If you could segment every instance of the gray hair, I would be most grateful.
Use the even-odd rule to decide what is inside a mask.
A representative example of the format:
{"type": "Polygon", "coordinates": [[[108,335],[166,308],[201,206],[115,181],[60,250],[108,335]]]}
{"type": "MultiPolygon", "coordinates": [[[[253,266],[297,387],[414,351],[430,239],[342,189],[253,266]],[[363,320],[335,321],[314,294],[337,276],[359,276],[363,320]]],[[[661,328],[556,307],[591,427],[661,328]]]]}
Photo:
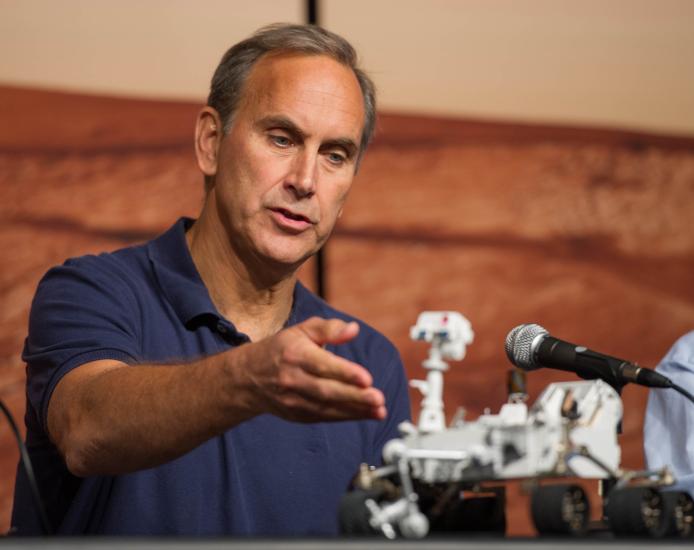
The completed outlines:
{"type": "Polygon", "coordinates": [[[233,117],[242,97],[246,80],[254,64],[264,55],[270,53],[290,52],[303,53],[309,55],[325,55],[352,69],[359,83],[364,101],[365,121],[360,143],[359,158],[363,155],[373,135],[376,117],[375,90],[373,82],[357,65],[357,54],[353,47],[343,38],[318,26],[279,23],[262,27],[251,36],[231,47],[223,56],[212,78],[207,104],[219,113],[225,132],[229,131],[233,121],[233,117]]]}

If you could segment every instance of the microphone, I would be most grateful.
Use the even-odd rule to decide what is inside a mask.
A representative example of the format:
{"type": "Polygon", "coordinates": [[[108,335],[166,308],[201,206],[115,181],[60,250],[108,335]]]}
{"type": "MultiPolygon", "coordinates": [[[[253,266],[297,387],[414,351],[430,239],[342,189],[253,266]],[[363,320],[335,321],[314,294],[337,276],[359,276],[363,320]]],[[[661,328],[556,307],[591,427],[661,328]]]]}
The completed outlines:
{"type": "Polygon", "coordinates": [[[602,379],[618,391],[628,382],[648,387],[659,387],[668,388],[673,387],[673,381],[651,369],[641,367],[631,362],[599,353],[553,337],[542,326],[535,324],[522,324],[511,330],[506,338],[505,351],[511,363],[526,371],[544,367],[572,372],[584,379],[602,379]]]}

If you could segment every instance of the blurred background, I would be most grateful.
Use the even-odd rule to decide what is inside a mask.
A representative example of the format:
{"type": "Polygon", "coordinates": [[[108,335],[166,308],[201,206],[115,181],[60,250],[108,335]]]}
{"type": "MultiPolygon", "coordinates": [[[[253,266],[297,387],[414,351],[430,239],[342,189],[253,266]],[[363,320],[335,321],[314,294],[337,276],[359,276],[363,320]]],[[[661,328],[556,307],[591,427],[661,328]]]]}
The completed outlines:
{"type": "MultiPolygon", "coordinates": [[[[324,253],[328,301],[376,326],[398,345],[410,377],[422,377],[426,345],[409,341],[409,328],[423,309],[458,310],[471,321],[476,336],[465,360],[446,374],[446,415],[463,405],[472,419],[488,407],[496,411],[506,398],[504,340],[509,329],[523,322],[539,322],[555,336],[653,367],[679,336],[694,328],[694,32],[694,3],[687,0],[429,0],[319,1],[319,23],[351,40],[381,93],[379,131],[356,180],[347,209],[324,253]]],[[[228,47],[268,22],[306,22],[304,0],[147,0],[61,0],[0,0],[0,211],[6,223],[0,227],[0,247],[6,259],[0,274],[0,396],[20,423],[24,413],[24,366],[20,357],[32,295],[43,272],[68,257],[114,249],[157,236],[182,215],[195,217],[202,202],[202,181],[192,154],[193,124],[217,61],[228,47]]],[[[642,467],[642,424],[648,390],[631,386],[624,389],[623,462],[626,467],[642,467]]],[[[9,425],[0,420],[0,533],[8,529],[18,452],[9,425]]],[[[532,534],[522,487],[509,488],[509,533],[532,534]]],[[[569,374],[538,370],[527,377],[531,401],[551,381],[572,379],[569,374]]],[[[302,280],[314,287],[314,265],[303,269],[302,280]]],[[[413,390],[413,414],[418,414],[420,397],[413,390]]]]}

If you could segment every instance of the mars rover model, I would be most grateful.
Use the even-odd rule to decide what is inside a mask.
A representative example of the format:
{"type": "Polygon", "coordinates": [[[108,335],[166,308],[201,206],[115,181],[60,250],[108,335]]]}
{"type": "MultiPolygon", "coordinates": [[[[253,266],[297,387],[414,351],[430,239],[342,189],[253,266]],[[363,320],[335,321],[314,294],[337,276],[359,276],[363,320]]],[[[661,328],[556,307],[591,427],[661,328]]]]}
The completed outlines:
{"type": "Polygon", "coordinates": [[[458,312],[423,312],[410,333],[412,339],[430,342],[429,356],[423,363],[428,379],[410,382],[424,394],[418,424],[406,422],[399,426],[401,437],[388,442],[383,450],[384,465],[379,468],[362,467],[341,506],[340,520],[343,533],[381,533],[387,537],[423,538],[431,531],[489,531],[501,534],[505,531],[504,481],[523,480],[532,485],[531,514],[536,530],[543,535],[581,535],[596,531],[628,536],[668,536],[691,537],[694,533],[694,501],[687,493],[661,490],[675,481],[667,469],[656,471],[628,471],[620,468],[620,448],[617,437],[622,417],[622,402],[617,391],[601,379],[549,384],[531,407],[527,406],[521,371],[511,371],[509,398],[496,415],[486,412],[474,421],[467,421],[462,410],[455,415],[450,426],[446,428],[443,399],[443,373],[449,368],[444,359],[462,360],[474,336],[469,322],[458,312]],[[599,480],[603,502],[602,521],[590,522],[590,506],[585,490],[571,478],[599,480]]]}

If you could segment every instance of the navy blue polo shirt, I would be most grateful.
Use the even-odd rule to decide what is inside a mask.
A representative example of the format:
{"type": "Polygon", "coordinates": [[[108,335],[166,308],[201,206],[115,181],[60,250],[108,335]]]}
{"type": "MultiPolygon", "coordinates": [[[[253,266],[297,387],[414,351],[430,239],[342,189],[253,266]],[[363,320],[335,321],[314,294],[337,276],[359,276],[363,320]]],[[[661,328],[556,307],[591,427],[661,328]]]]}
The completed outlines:
{"type": "MultiPolygon", "coordinates": [[[[250,341],[217,312],[194,265],[184,237],[192,220],[180,219],[170,230],[149,243],[106,254],[76,258],[50,270],[40,282],[32,307],[23,357],[27,364],[27,444],[50,520],[58,533],[232,535],[327,535],[337,533],[337,505],[361,462],[380,464],[383,443],[398,436],[397,425],[410,416],[406,378],[396,348],[383,336],[362,322],[356,340],[327,349],[369,369],[375,385],[384,392],[389,413],[387,420],[300,424],[269,415],[257,416],[208,441],[179,458],[161,466],[124,475],[77,478],[70,474],[56,448],[47,437],[46,422],[48,402],[57,383],[69,370],[98,359],[113,359],[129,363],[178,363],[227,350],[250,341]]],[[[23,470],[19,468],[11,526],[20,534],[41,533],[23,470]]],[[[288,326],[314,316],[352,320],[297,284],[288,326]]]]}

